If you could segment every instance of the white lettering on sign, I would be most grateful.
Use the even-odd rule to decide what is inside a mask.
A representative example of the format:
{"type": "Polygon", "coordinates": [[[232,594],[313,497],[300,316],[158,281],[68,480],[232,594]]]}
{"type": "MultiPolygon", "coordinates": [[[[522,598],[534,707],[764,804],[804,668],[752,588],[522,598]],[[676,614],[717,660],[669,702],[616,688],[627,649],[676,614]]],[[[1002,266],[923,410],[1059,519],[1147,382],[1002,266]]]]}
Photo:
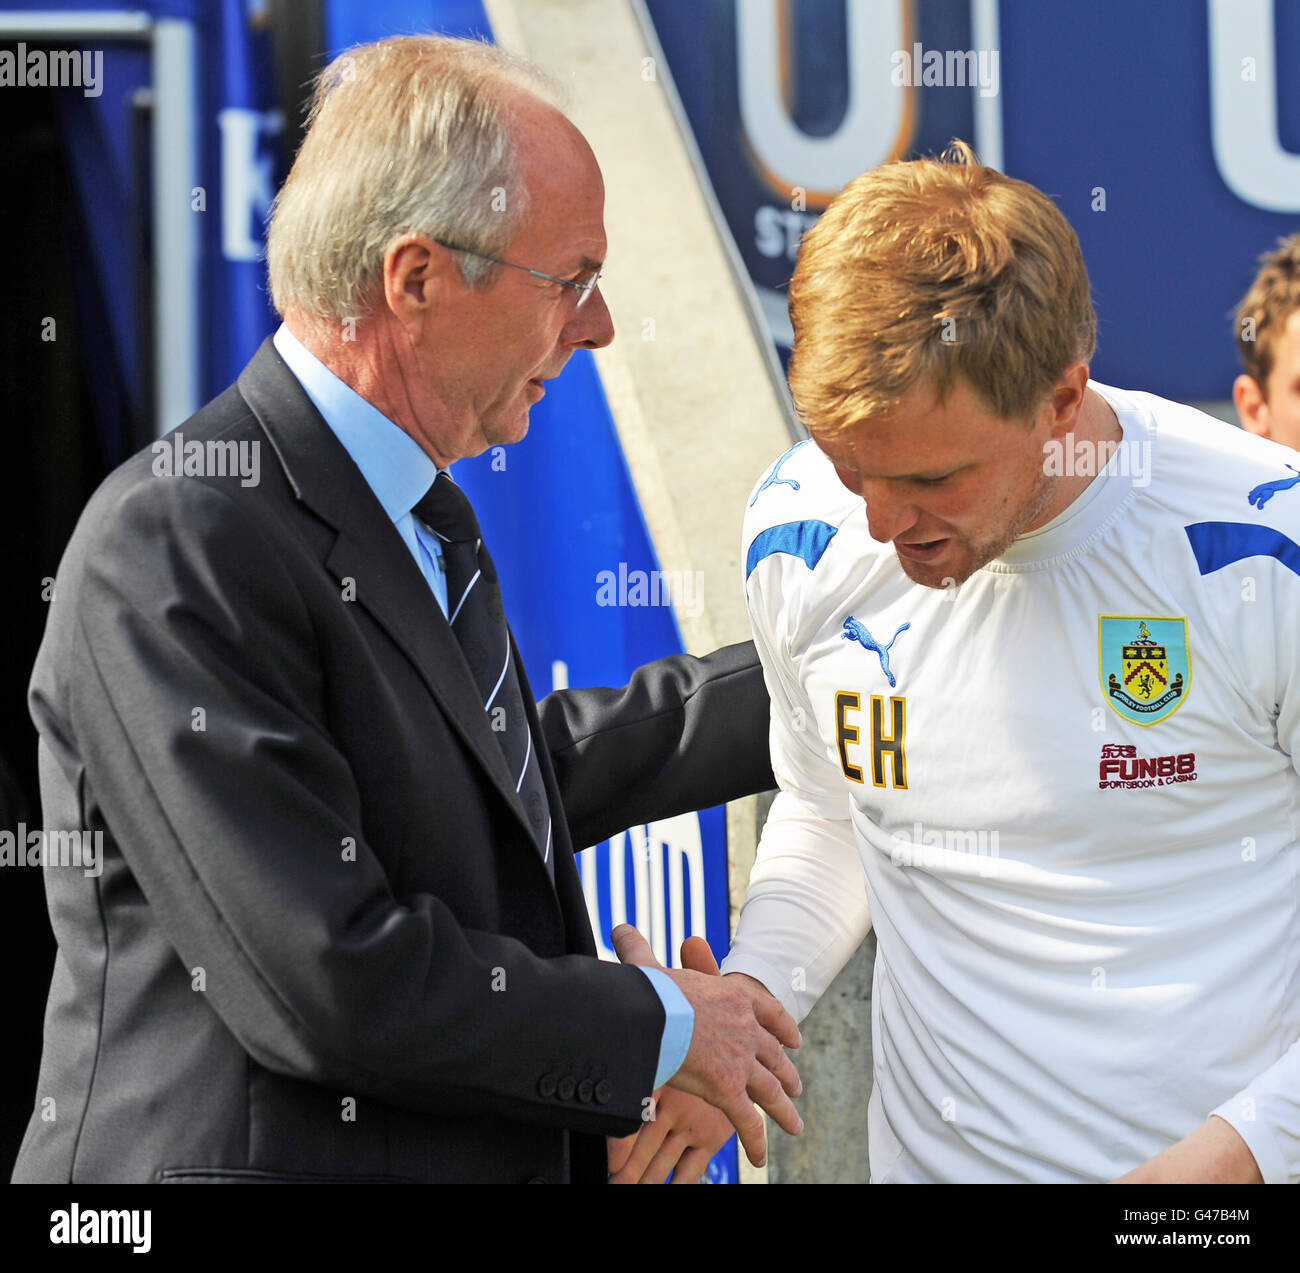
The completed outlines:
{"type": "MultiPolygon", "coordinates": [[[[1300,213],[1300,154],[1283,149],[1279,135],[1277,55],[1273,0],[1208,0],[1210,88],[1213,153],[1222,179],[1238,198],[1258,208],[1277,213],[1300,213]]],[[[1294,74],[1294,63],[1288,63],[1288,72],[1294,74]]]]}
{"type": "Polygon", "coordinates": [[[600,958],[614,961],[618,958],[606,942],[610,929],[631,921],[645,935],[657,959],[667,967],[680,967],[678,952],[686,936],[706,936],[704,865],[699,817],[694,812],[630,829],[611,837],[607,848],[589,849],[578,856],[584,894],[600,958]],[[610,918],[607,926],[601,917],[601,899],[607,900],[610,918]],[[690,896],[690,930],[686,930],[686,896],[690,896]],[[629,882],[626,861],[629,844],[633,868],[629,882]]]}
{"type": "Polygon", "coordinates": [[[796,187],[806,187],[808,201],[822,206],[848,182],[866,170],[903,153],[911,137],[911,90],[891,83],[890,52],[902,46],[909,34],[906,20],[907,0],[898,3],[850,4],[846,8],[848,79],[848,105],[838,129],[826,136],[811,136],[794,124],[784,97],[781,68],[793,64],[778,0],[745,0],[745,20],[737,22],[737,55],[740,116],[746,135],[766,179],[786,197],[796,187]]]}
{"type": "Polygon", "coordinates": [[[261,258],[263,228],[274,194],[273,172],[274,157],[264,143],[278,135],[283,127],[283,114],[277,110],[263,112],[240,108],[228,108],[219,112],[217,117],[222,137],[222,250],[226,260],[255,261],[261,258]]]}

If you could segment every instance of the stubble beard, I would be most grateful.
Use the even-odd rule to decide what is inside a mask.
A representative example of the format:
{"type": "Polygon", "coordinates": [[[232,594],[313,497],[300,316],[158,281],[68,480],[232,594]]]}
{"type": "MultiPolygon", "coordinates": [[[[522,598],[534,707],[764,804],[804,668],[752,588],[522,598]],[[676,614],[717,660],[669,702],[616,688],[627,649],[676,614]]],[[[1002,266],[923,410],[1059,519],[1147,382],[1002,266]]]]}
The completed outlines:
{"type": "Polygon", "coordinates": [[[1047,510],[1055,493],[1054,480],[1050,475],[1039,473],[1026,501],[1014,519],[979,540],[971,540],[955,535],[951,536],[952,548],[959,554],[939,565],[916,562],[896,553],[899,564],[910,580],[923,586],[938,589],[959,587],[976,571],[1002,555],[1047,510]]]}

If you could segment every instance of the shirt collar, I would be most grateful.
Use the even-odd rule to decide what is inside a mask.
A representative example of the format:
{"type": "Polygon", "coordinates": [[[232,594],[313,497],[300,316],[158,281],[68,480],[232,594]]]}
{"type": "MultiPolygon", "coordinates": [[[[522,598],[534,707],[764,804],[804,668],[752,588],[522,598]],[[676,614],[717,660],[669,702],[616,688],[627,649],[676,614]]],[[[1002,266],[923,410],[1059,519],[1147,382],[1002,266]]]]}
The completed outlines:
{"type": "Polygon", "coordinates": [[[275,347],[325,421],[356,464],[390,519],[395,522],[408,515],[429,489],[440,470],[419,443],[332,372],[282,323],[272,339],[275,347]]]}

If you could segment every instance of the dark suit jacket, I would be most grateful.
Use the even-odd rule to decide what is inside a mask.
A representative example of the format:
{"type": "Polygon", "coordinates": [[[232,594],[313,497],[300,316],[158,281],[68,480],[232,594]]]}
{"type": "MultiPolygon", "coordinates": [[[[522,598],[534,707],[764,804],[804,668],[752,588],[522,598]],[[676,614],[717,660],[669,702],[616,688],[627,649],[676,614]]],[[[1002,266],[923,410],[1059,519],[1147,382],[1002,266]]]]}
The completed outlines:
{"type": "Polygon", "coordinates": [[[519,671],[555,820],[555,885],[548,877],[456,641],[412,557],[355,466],[268,341],[232,387],[181,427],[186,441],[246,442],[261,448],[259,486],[243,487],[237,477],[156,477],[150,450],[115,471],[89,502],[63,560],[32,686],[46,827],[102,831],[103,875],[47,865],[47,895],[58,947],[35,1109],[13,1176],[19,1181],[603,1179],[603,1135],[635,1131],[654,1077],[664,1010],[640,971],[596,961],[565,815],[583,845],[634,822],[705,806],[773,785],[766,752],[767,697],[751,645],[648,665],[626,689],[553,695],[539,721],[521,666],[519,671]]]}

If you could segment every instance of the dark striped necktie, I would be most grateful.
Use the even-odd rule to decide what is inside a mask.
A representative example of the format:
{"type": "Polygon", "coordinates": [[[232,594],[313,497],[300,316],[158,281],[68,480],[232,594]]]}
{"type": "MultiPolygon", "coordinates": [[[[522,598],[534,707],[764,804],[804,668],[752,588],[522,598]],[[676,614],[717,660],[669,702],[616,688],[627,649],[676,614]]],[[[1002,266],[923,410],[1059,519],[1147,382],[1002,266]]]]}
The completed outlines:
{"type": "Polygon", "coordinates": [[[546,791],[525,709],[494,563],[482,542],[480,527],[468,498],[448,475],[440,472],[430,489],[412,510],[441,541],[444,555],[448,600],[447,616],[471,672],[493,732],[498,739],[540,853],[553,880],[554,876],[551,820],[546,791]]]}

